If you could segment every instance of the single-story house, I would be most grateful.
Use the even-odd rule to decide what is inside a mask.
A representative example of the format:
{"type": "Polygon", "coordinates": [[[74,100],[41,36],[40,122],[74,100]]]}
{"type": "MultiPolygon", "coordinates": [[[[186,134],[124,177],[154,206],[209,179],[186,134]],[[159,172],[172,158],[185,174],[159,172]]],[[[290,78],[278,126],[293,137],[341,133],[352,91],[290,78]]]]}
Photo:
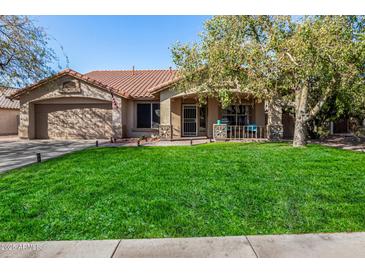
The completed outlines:
{"type": "Polygon", "coordinates": [[[257,100],[247,94],[241,96],[237,103],[223,110],[217,100],[209,97],[205,105],[198,104],[197,94],[186,92],[180,92],[173,85],[178,78],[175,70],[138,70],[92,71],[84,75],[68,68],[53,76],[27,87],[18,90],[9,97],[13,100],[19,100],[20,112],[19,137],[31,139],[81,139],[122,138],[148,136],[159,136],[163,139],[178,139],[186,137],[208,137],[228,135],[232,138],[264,138],[266,134],[265,102],[257,100]],[[222,130],[220,123],[228,126],[222,130]]]}
{"type": "Polygon", "coordinates": [[[14,93],[17,90],[12,88],[6,87],[0,87],[0,135],[15,135],[18,133],[19,115],[19,102],[17,101],[11,100],[7,97],[14,93]]]}

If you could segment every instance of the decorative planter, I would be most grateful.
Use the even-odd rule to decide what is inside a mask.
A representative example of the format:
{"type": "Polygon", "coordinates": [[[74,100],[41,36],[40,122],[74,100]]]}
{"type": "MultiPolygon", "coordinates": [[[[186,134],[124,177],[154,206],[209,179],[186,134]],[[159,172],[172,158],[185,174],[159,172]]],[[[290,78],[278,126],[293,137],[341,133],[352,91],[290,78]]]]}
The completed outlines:
{"type": "Polygon", "coordinates": [[[227,125],[225,124],[213,124],[213,137],[214,139],[220,141],[218,140],[223,140],[227,139],[227,125]]]}

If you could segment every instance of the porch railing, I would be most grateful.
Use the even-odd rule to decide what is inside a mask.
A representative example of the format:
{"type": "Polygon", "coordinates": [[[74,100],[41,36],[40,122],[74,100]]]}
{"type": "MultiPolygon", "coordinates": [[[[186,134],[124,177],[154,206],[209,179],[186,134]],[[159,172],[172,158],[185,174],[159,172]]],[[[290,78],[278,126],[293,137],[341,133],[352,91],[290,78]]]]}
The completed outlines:
{"type": "Polygon", "coordinates": [[[243,139],[261,139],[266,138],[265,127],[259,126],[247,125],[249,126],[227,126],[227,138],[230,139],[234,139],[238,140],[243,139]]]}
{"type": "Polygon", "coordinates": [[[267,138],[266,127],[262,126],[251,125],[241,126],[234,126],[222,124],[221,125],[215,124],[213,126],[213,131],[214,139],[219,140],[233,140],[256,139],[263,139],[267,138]]]}

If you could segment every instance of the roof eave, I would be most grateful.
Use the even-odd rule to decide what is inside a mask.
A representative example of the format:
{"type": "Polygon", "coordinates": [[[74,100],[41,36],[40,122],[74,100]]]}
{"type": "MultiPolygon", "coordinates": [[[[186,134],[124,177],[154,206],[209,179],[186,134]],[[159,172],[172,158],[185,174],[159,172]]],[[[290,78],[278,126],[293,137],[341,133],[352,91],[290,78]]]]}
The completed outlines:
{"type": "Polygon", "coordinates": [[[149,92],[153,95],[157,94],[162,91],[167,89],[173,86],[179,81],[181,80],[180,76],[179,78],[174,79],[168,82],[164,83],[163,84],[152,88],[147,91],[149,92]]]}
{"type": "Polygon", "coordinates": [[[1,107],[0,105],[0,109],[7,110],[20,110],[20,107],[16,107],[18,108],[14,107],[15,108],[11,107],[1,107]]]}

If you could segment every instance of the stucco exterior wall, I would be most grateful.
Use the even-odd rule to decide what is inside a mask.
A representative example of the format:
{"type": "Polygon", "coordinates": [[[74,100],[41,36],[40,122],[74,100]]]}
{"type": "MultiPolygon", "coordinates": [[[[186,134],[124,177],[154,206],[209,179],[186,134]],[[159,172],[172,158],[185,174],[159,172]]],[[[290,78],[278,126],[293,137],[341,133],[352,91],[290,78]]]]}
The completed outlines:
{"type": "MultiPolygon", "coordinates": [[[[108,92],[85,82],[76,79],[70,76],[66,76],[52,81],[31,91],[20,96],[20,118],[19,131],[18,133],[20,138],[29,138],[31,139],[36,137],[35,105],[42,104],[84,104],[84,105],[97,103],[102,104],[111,104],[112,100],[112,95],[108,92]],[[66,89],[63,88],[63,83],[68,81],[71,81],[75,83],[75,87],[66,89]]],[[[113,132],[114,136],[116,134],[118,138],[122,135],[121,129],[123,125],[119,125],[123,119],[122,114],[123,99],[121,97],[114,95],[115,100],[120,107],[115,107],[113,103],[111,112],[112,118],[112,122],[113,132]]],[[[99,117],[95,111],[93,118],[95,123],[98,124],[99,117]]],[[[70,111],[64,113],[66,119],[72,119],[70,115],[70,111]]],[[[106,124],[109,123],[109,118],[106,118],[106,124]]],[[[92,115],[92,112],[88,112],[88,116],[92,115]]],[[[50,116],[50,121],[52,125],[52,116],[50,116]]],[[[88,122],[83,126],[88,127],[88,122]]],[[[60,113],[56,115],[59,117],[60,113]]],[[[42,123],[39,120],[38,123],[42,123]]],[[[56,124],[57,120],[54,121],[56,124]]]]}
{"type": "Polygon", "coordinates": [[[128,109],[128,102],[131,101],[123,98],[122,99],[121,107],[122,115],[122,121],[121,119],[122,125],[122,137],[125,138],[127,137],[127,128],[128,114],[129,116],[128,109]]]}
{"type": "Polygon", "coordinates": [[[168,90],[161,91],[160,94],[160,114],[161,112],[160,123],[162,125],[171,125],[171,106],[172,100],[177,100],[174,97],[178,95],[180,93],[176,90],[172,89],[166,89],[168,90]]]}
{"type": "Polygon", "coordinates": [[[182,99],[180,98],[175,98],[171,100],[171,123],[173,127],[173,138],[181,138],[182,134],[181,130],[181,126],[182,104],[182,99]]]}
{"type": "Polygon", "coordinates": [[[134,108],[134,102],[130,100],[129,99],[126,103],[126,110],[128,114],[127,114],[126,118],[126,122],[127,132],[126,137],[133,137],[133,132],[132,130],[134,126],[135,121],[134,108]]]}
{"type": "Polygon", "coordinates": [[[279,140],[283,138],[283,134],[282,113],[282,106],[278,103],[280,102],[277,97],[276,99],[275,97],[269,100],[267,105],[268,109],[267,134],[267,138],[270,140],[279,140]]]}
{"type": "Polygon", "coordinates": [[[102,90],[87,83],[82,81],[76,80],[71,77],[62,77],[51,82],[27,93],[22,95],[20,99],[20,105],[21,105],[27,102],[33,102],[47,99],[56,98],[71,98],[84,97],[91,98],[108,101],[110,102],[112,98],[111,94],[109,92],[102,90]],[[66,91],[62,89],[62,84],[67,81],[75,81],[78,86],[74,89],[66,91]]]}
{"type": "Polygon", "coordinates": [[[264,102],[256,102],[254,107],[255,111],[254,122],[255,122],[257,126],[265,126],[265,115],[264,102]]]}
{"type": "Polygon", "coordinates": [[[208,106],[207,122],[208,130],[207,128],[208,137],[211,138],[213,137],[213,124],[215,124],[220,117],[219,115],[220,109],[220,108],[219,104],[217,100],[213,98],[210,98],[209,97],[207,106],[208,106]]]}
{"type": "Polygon", "coordinates": [[[0,109],[0,135],[13,135],[17,134],[18,130],[19,112],[19,110],[13,109],[0,109]]]}

